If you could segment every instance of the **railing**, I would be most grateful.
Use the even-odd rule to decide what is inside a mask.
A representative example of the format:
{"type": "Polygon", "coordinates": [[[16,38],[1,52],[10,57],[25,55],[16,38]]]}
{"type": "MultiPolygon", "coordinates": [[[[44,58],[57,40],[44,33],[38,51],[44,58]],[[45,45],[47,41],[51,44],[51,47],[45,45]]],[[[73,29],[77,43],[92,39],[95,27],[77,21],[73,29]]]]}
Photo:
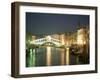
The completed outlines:
{"type": "Polygon", "coordinates": [[[35,40],[30,42],[30,44],[39,45],[41,45],[47,42],[49,42],[53,43],[57,45],[61,45],[61,44],[60,40],[52,38],[49,40],[46,38],[39,38],[41,39],[37,39],[35,40]]]}

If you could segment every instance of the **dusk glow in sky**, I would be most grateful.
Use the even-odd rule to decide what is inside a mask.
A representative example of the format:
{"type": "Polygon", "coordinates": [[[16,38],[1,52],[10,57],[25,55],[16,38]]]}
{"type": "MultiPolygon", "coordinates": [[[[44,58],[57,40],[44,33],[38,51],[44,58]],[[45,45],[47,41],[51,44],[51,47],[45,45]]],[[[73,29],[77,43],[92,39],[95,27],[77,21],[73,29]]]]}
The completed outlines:
{"type": "Polygon", "coordinates": [[[62,33],[67,32],[71,32],[76,31],[77,26],[80,21],[80,25],[89,25],[89,15],[78,15],[64,14],[53,14],[49,13],[51,14],[47,13],[31,13],[27,12],[26,15],[26,33],[30,33],[34,35],[43,34],[47,34],[45,35],[51,34],[62,33]]]}

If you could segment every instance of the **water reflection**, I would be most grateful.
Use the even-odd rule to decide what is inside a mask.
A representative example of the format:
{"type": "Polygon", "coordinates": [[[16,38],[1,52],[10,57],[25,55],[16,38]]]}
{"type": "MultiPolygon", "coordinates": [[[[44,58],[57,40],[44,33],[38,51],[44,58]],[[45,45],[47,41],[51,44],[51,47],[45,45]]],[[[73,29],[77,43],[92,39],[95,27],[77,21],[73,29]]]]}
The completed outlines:
{"type": "Polygon", "coordinates": [[[26,67],[41,66],[51,66],[54,65],[52,66],[56,65],[54,66],[59,65],[64,65],[66,61],[65,57],[66,53],[64,48],[60,48],[50,47],[45,47],[41,48],[29,49],[26,51],[26,67]]]}
{"type": "Polygon", "coordinates": [[[83,64],[83,63],[80,57],[74,53],[73,55],[73,53],[69,47],[67,48],[63,48],[49,47],[50,46],[46,47],[34,48],[27,49],[26,52],[26,67],[32,67],[36,66],[34,67],[39,66],[55,66],[60,65],[58,66],[63,65],[70,65],[79,64],[83,64]]]}
{"type": "Polygon", "coordinates": [[[47,47],[46,50],[47,48],[46,55],[46,65],[49,66],[51,65],[51,58],[52,54],[51,56],[52,51],[51,53],[51,47],[47,47]]]}

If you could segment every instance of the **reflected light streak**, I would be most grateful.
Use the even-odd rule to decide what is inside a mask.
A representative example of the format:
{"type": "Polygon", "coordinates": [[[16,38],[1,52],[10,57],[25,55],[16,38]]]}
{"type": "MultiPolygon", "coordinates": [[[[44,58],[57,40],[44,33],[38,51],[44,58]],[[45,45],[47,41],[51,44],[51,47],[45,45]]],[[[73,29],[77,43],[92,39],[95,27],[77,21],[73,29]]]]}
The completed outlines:
{"type": "Polygon", "coordinates": [[[50,66],[51,64],[51,47],[47,46],[47,66],[50,66]]]}
{"type": "Polygon", "coordinates": [[[69,48],[66,48],[66,64],[69,65],[69,48]]]}

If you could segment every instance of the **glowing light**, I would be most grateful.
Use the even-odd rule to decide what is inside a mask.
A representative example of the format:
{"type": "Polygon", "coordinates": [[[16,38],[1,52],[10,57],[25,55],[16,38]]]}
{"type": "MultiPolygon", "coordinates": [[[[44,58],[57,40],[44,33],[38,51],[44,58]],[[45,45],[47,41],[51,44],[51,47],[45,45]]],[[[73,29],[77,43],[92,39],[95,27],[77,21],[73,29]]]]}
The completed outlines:
{"type": "Polygon", "coordinates": [[[83,45],[83,38],[84,38],[83,34],[78,33],[77,42],[78,45],[83,45]]]}
{"type": "Polygon", "coordinates": [[[48,36],[46,37],[47,41],[51,41],[51,36],[48,36]]]}
{"type": "Polygon", "coordinates": [[[66,48],[66,64],[69,65],[69,48],[66,48]]]}
{"type": "Polygon", "coordinates": [[[61,65],[64,65],[65,60],[64,56],[65,58],[65,50],[62,50],[61,48],[61,65]]]}
{"type": "Polygon", "coordinates": [[[65,45],[65,35],[63,33],[61,36],[61,41],[62,45],[65,45]]]}
{"type": "Polygon", "coordinates": [[[84,41],[83,44],[86,44],[86,41],[84,41]]]}
{"type": "Polygon", "coordinates": [[[79,29],[81,30],[78,30],[77,43],[78,45],[82,45],[86,44],[85,35],[86,35],[84,31],[84,29],[79,29]]]}
{"type": "Polygon", "coordinates": [[[78,44],[81,45],[83,44],[83,40],[79,39],[78,40],[78,44]]]}
{"type": "Polygon", "coordinates": [[[51,64],[51,47],[47,47],[47,66],[50,66],[51,64]]]}

